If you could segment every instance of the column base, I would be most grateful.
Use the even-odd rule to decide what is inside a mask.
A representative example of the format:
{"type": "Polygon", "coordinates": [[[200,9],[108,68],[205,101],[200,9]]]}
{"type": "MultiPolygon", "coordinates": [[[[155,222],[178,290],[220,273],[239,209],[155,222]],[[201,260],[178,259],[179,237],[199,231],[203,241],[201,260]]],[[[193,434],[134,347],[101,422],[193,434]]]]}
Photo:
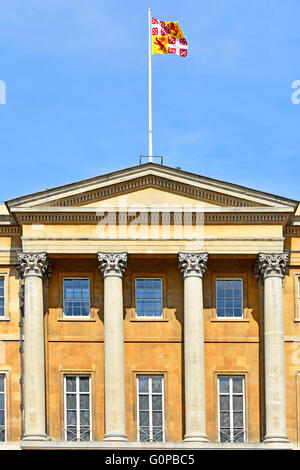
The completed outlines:
{"type": "Polygon", "coordinates": [[[207,435],[191,434],[186,434],[184,437],[183,442],[209,442],[206,436],[207,435]]]}
{"type": "Polygon", "coordinates": [[[51,438],[45,434],[43,433],[39,434],[25,434],[22,439],[22,441],[47,441],[51,440],[51,438]]]}
{"type": "Polygon", "coordinates": [[[126,434],[118,433],[111,433],[109,434],[105,434],[104,437],[103,441],[128,441],[126,434]]]}
{"type": "Polygon", "coordinates": [[[290,443],[289,439],[285,436],[279,436],[273,435],[275,436],[265,436],[263,440],[264,443],[286,443],[286,444],[290,443]]]}

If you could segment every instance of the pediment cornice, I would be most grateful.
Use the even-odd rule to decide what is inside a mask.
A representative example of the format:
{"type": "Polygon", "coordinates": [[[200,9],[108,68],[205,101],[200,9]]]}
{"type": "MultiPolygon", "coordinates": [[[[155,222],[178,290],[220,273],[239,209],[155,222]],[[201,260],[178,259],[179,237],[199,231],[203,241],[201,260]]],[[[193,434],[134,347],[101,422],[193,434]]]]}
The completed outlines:
{"type": "Polygon", "coordinates": [[[25,209],[44,206],[56,208],[81,207],[123,194],[139,191],[149,187],[191,198],[191,201],[205,201],[214,206],[239,208],[256,207],[265,207],[270,209],[280,207],[296,208],[298,202],[293,200],[228,183],[197,175],[180,170],[152,163],[149,163],[89,179],[43,191],[7,201],[6,205],[11,213],[13,209],[25,209]]]}

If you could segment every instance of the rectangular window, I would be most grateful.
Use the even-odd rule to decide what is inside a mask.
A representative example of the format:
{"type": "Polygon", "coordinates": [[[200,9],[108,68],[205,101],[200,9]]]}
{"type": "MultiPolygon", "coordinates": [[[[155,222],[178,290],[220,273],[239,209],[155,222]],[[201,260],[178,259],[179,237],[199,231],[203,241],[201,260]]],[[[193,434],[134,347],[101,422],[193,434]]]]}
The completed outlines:
{"type": "Polygon", "coordinates": [[[135,299],[136,317],[148,317],[161,318],[163,313],[162,296],[162,278],[148,278],[142,279],[140,278],[135,280],[135,299]]]}
{"type": "Polygon", "coordinates": [[[0,276],[0,318],[6,317],[5,316],[5,301],[4,284],[5,280],[4,276],[0,276]]]}
{"type": "Polygon", "coordinates": [[[6,442],[6,378],[4,374],[0,374],[0,442],[6,442]]]}
{"type": "Polygon", "coordinates": [[[137,376],[137,415],[138,437],[138,441],[143,442],[152,442],[157,441],[161,442],[165,440],[164,419],[164,383],[163,376],[137,376]]]}
{"type": "Polygon", "coordinates": [[[219,442],[245,442],[245,409],[244,376],[218,376],[218,398],[219,420],[219,442]]]}
{"type": "Polygon", "coordinates": [[[69,375],[64,377],[64,398],[65,420],[65,441],[90,441],[92,436],[91,435],[91,395],[90,376],[78,375],[69,375]]]}
{"type": "Polygon", "coordinates": [[[67,317],[73,316],[78,317],[89,317],[90,313],[90,282],[89,278],[63,278],[63,306],[64,316],[67,317]]]}
{"type": "Polygon", "coordinates": [[[300,319],[300,277],[298,277],[298,319],[300,319]]]}
{"type": "Polygon", "coordinates": [[[216,314],[217,318],[227,317],[236,318],[243,318],[243,283],[242,279],[216,279],[216,314]]]}

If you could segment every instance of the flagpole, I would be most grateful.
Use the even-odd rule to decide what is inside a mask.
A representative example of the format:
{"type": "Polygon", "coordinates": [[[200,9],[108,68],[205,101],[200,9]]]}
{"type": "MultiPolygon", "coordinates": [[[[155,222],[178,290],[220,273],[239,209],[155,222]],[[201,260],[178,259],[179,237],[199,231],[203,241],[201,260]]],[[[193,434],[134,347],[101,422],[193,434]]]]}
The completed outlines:
{"type": "Polygon", "coordinates": [[[149,136],[149,162],[152,162],[153,151],[152,148],[152,133],[153,135],[152,126],[152,62],[151,58],[152,54],[152,25],[151,10],[152,9],[148,8],[148,60],[149,82],[149,128],[148,132],[149,136]]]}

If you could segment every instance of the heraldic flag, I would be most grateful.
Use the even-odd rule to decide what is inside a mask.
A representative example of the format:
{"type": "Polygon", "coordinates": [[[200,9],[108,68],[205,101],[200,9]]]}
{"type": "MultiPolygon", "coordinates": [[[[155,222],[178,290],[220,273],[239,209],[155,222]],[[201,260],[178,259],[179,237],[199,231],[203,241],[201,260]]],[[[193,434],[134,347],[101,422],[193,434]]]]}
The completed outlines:
{"type": "Polygon", "coordinates": [[[186,40],[177,22],[169,21],[160,21],[152,17],[152,54],[159,54],[174,53],[178,55],[183,57],[187,56],[187,51],[188,45],[186,40]]]}

